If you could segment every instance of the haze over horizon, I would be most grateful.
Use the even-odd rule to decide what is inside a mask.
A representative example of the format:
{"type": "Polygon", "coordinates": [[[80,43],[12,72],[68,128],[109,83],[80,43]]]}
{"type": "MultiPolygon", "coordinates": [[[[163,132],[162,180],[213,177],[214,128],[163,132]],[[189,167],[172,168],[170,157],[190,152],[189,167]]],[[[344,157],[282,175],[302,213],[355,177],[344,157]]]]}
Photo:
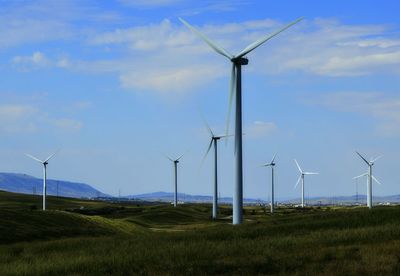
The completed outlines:
{"type": "MultiPolygon", "coordinates": [[[[249,54],[249,65],[243,67],[244,178],[244,197],[266,199],[269,194],[270,170],[259,166],[269,161],[276,152],[276,198],[295,198],[300,196],[300,188],[293,189],[299,174],[293,159],[297,159],[304,170],[320,172],[317,176],[306,178],[306,196],[334,196],[355,194],[355,176],[366,172],[367,167],[356,154],[356,150],[368,157],[385,156],[376,162],[373,173],[384,185],[373,185],[374,196],[400,194],[400,176],[397,172],[400,153],[400,66],[400,4],[396,1],[334,2],[308,1],[304,3],[288,1],[212,1],[156,0],[142,1],[120,0],[103,2],[90,0],[76,1],[0,1],[0,138],[0,171],[24,173],[42,178],[42,167],[23,155],[29,153],[43,159],[57,150],[62,149],[48,164],[48,178],[88,183],[105,193],[127,195],[160,191],[173,192],[173,166],[163,155],[177,156],[187,152],[179,164],[179,193],[212,195],[212,155],[199,167],[210,139],[200,116],[201,111],[216,133],[224,133],[228,101],[229,62],[219,56],[177,20],[182,17],[231,52],[236,53],[253,41],[304,15],[306,19],[249,54]]],[[[233,196],[233,144],[231,140],[227,145],[219,144],[219,181],[221,196],[233,196]]],[[[358,193],[366,194],[366,179],[358,180],[358,193]]]]}

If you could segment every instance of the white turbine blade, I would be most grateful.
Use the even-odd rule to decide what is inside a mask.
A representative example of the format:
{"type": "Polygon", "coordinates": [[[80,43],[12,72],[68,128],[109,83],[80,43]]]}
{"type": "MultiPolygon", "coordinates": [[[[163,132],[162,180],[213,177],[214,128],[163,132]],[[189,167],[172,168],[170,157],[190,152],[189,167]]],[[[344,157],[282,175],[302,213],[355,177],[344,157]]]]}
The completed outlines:
{"type": "MultiPolygon", "coordinates": [[[[236,88],[236,69],[234,64],[232,62],[232,67],[230,83],[229,100],[228,105],[228,109],[226,126],[226,130],[225,135],[227,136],[229,132],[229,128],[230,122],[231,112],[232,108],[233,98],[235,94],[236,88]]],[[[226,140],[226,144],[227,142],[229,140],[226,140]]]]}
{"type": "Polygon", "coordinates": [[[271,163],[266,163],[261,165],[262,167],[271,166],[271,163]]]}
{"type": "Polygon", "coordinates": [[[180,21],[193,32],[203,39],[207,44],[217,52],[222,55],[230,59],[232,59],[234,56],[221,47],[217,45],[207,37],[192,26],[187,22],[181,18],[179,18],[180,21]]]}
{"type": "Polygon", "coordinates": [[[372,174],[372,179],[378,183],[380,185],[381,185],[383,184],[379,181],[377,180],[379,179],[375,178],[372,174]]]}
{"type": "Polygon", "coordinates": [[[175,161],[179,161],[179,159],[181,159],[185,153],[184,153],[178,157],[175,161]]]}
{"type": "Polygon", "coordinates": [[[368,175],[368,171],[367,173],[364,173],[355,177],[352,178],[355,179],[368,175]]]}
{"type": "Polygon", "coordinates": [[[174,160],[167,155],[163,153],[162,153],[164,157],[165,157],[171,161],[174,162],[174,160]]]}
{"type": "Polygon", "coordinates": [[[320,173],[314,172],[305,172],[302,174],[309,175],[317,175],[320,173]]]}
{"type": "Polygon", "coordinates": [[[272,162],[273,164],[276,157],[277,153],[276,152],[272,159],[270,163],[272,164],[272,162]]]}
{"type": "Polygon", "coordinates": [[[205,154],[202,159],[201,166],[201,168],[211,148],[213,143],[213,139],[212,138],[205,154]]]}
{"type": "Polygon", "coordinates": [[[301,173],[297,181],[295,187],[294,185],[294,189],[297,187],[301,179],[302,175],[301,173]]]}
{"type": "Polygon", "coordinates": [[[245,56],[245,55],[261,45],[272,38],[290,27],[295,24],[304,19],[304,17],[301,17],[292,22],[288,24],[284,27],[279,30],[260,39],[249,45],[237,55],[237,59],[238,58],[245,56]]]}
{"type": "Polygon", "coordinates": [[[360,153],[356,151],[356,152],[360,157],[361,158],[369,165],[370,164],[360,153]]]}
{"type": "Polygon", "coordinates": [[[43,163],[45,162],[29,154],[24,154],[27,156],[36,161],[41,162],[39,163],[43,163]]]}
{"type": "Polygon", "coordinates": [[[209,133],[210,131],[211,137],[214,137],[214,132],[212,132],[211,128],[206,119],[201,111],[200,110],[200,114],[202,121],[203,119],[203,122],[205,125],[208,131],[209,133]]]}
{"type": "Polygon", "coordinates": [[[303,173],[303,172],[296,159],[294,159],[295,162],[297,166],[299,171],[301,172],[299,173],[303,173]]]}
{"type": "Polygon", "coordinates": [[[228,135],[224,135],[214,136],[217,138],[227,138],[235,136],[232,134],[228,135]]]}
{"type": "Polygon", "coordinates": [[[372,160],[369,162],[373,163],[379,159],[383,157],[383,155],[381,155],[372,160]]]}
{"type": "Polygon", "coordinates": [[[54,155],[58,153],[58,151],[55,152],[48,157],[46,158],[44,162],[46,162],[50,160],[54,155]]]}

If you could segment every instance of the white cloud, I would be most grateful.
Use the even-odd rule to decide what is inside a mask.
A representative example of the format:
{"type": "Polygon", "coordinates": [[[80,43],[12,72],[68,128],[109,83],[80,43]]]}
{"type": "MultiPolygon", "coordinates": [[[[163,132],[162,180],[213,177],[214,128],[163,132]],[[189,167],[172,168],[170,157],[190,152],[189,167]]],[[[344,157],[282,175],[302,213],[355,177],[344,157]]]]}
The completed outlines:
{"type": "Polygon", "coordinates": [[[63,118],[61,119],[59,119],[53,120],[53,124],[60,130],[68,132],[75,132],[80,131],[83,126],[83,123],[79,121],[71,119],[63,118]]]}
{"type": "Polygon", "coordinates": [[[245,133],[246,137],[253,138],[262,138],[268,136],[277,131],[277,127],[274,122],[254,121],[252,124],[245,127],[245,133]]]}
{"type": "Polygon", "coordinates": [[[183,0],[119,0],[119,2],[125,5],[131,6],[142,7],[162,7],[171,5],[176,4],[182,1],[183,0]]]}
{"type": "Polygon", "coordinates": [[[77,132],[83,127],[83,123],[79,121],[67,118],[62,118],[50,119],[47,113],[32,105],[14,104],[4,104],[0,106],[0,134],[29,133],[51,128],[69,132],[77,132]]]}
{"type": "Polygon", "coordinates": [[[50,65],[50,61],[42,52],[38,51],[36,51],[30,56],[16,56],[12,59],[12,63],[20,68],[27,69],[27,68],[36,67],[41,67],[48,66],[50,65]]]}
{"type": "Polygon", "coordinates": [[[35,123],[32,118],[37,115],[38,111],[37,109],[33,107],[28,105],[8,104],[0,105],[0,133],[10,133],[31,132],[35,131],[37,127],[35,123]]]}
{"type": "MultiPolygon", "coordinates": [[[[365,75],[379,73],[400,74],[398,67],[400,60],[400,39],[393,33],[389,35],[390,29],[383,25],[346,25],[334,20],[316,19],[303,22],[286,31],[249,55],[250,61],[249,67],[257,73],[280,74],[292,71],[302,71],[307,73],[333,77],[365,75]]],[[[179,85],[174,81],[167,82],[169,77],[175,80],[184,80],[182,87],[196,89],[200,83],[209,82],[229,73],[229,67],[222,69],[221,65],[225,57],[220,57],[215,53],[202,41],[180,24],[173,24],[168,20],[164,20],[158,24],[152,24],[125,29],[119,29],[114,31],[96,35],[89,40],[92,45],[105,45],[126,46],[132,55],[126,57],[124,61],[115,61],[126,66],[115,66],[121,68],[120,77],[123,87],[143,89],[146,85],[151,90],[161,91],[177,89],[179,85]],[[199,71],[207,77],[203,82],[198,81],[197,68],[205,68],[199,71]],[[135,63],[135,67],[126,65],[127,59],[135,63]],[[207,66],[211,71],[205,74],[207,66]],[[212,76],[215,71],[222,72],[212,76]],[[220,67],[222,71],[212,69],[220,67]]],[[[214,25],[195,26],[200,30],[223,47],[234,53],[238,52],[251,42],[279,28],[282,23],[269,19],[214,25]]]]}
{"type": "Polygon", "coordinates": [[[377,119],[376,128],[376,133],[385,136],[400,136],[400,96],[388,96],[383,93],[375,92],[337,92],[327,94],[308,103],[312,104],[321,105],[340,112],[345,112],[356,113],[377,119]]]}
{"type": "MultiPolygon", "coordinates": [[[[14,58],[13,62],[26,70],[33,67],[54,66],[70,70],[93,73],[115,73],[119,78],[122,87],[132,90],[149,90],[163,93],[167,91],[180,90],[192,91],[217,79],[229,75],[229,61],[216,53],[182,24],[165,19],[160,22],[127,28],[121,28],[106,32],[90,32],[86,42],[94,51],[102,49],[103,59],[84,60],[72,57],[47,57],[43,52],[37,52],[30,56],[19,56],[14,58]]],[[[347,25],[331,19],[315,19],[302,22],[286,31],[249,54],[249,70],[259,74],[281,74],[296,71],[331,77],[347,77],[380,73],[389,74],[400,74],[400,36],[384,25],[347,25]]],[[[236,53],[257,39],[280,28],[284,23],[269,19],[264,19],[232,23],[196,26],[202,32],[232,53],[236,53]]]]}

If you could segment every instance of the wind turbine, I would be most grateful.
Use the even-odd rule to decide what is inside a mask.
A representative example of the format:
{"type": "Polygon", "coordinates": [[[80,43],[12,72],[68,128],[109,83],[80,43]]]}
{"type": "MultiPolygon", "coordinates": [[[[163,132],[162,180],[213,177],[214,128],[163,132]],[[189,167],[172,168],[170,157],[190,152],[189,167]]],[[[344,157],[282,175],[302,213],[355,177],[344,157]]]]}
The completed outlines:
{"type": "Polygon", "coordinates": [[[217,142],[222,138],[226,138],[232,135],[215,135],[208,124],[206,120],[203,118],[203,120],[210,134],[210,142],[207,150],[203,158],[203,163],[208,154],[211,149],[211,148],[214,144],[214,177],[213,198],[212,218],[215,219],[217,218],[218,208],[218,153],[217,142]]]}
{"type": "Polygon", "coordinates": [[[48,161],[58,152],[55,152],[43,161],[29,154],[27,154],[25,155],[40,163],[43,165],[43,202],[43,209],[45,212],[46,208],[46,187],[47,169],[48,161]]]}
{"type": "Polygon", "coordinates": [[[304,19],[302,17],[290,23],[279,30],[254,42],[249,45],[236,55],[232,55],[223,48],[217,45],[207,37],[181,18],[178,19],[193,32],[201,38],[213,49],[218,53],[229,59],[232,63],[228,112],[226,134],[229,134],[229,125],[230,113],[232,106],[233,97],[235,97],[235,148],[234,152],[235,156],[235,184],[233,202],[233,224],[241,224],[243,220],[243,216],[242,212],[243,206],[243,176],[242,153],[242,108],[241,73],[241,67],[248,64],[248,60],[245,56],[256,48],[293,25],[304,19]]]}
{"type": "Polygon", "coordinates": [[[174,197],[174,207],[177,207],[177,199],[178,201],[177,194],[177,165],[179,162],[179,161],[184,154],[183,154],[178,157],[179,158],[173,159],[168,156],[166,156],[172,163],[173,161],[174,167],[174,182],[175,186],[174,197]]]}
{"type": "Polygon", "coordinates": [[[271,207],[270,212],[273,213],[274,213],[274,203],[275,205],[274,198],[274,169],[275,165],[276,165],[274,161],[276,156],[276,154],[275,154],[272,159],[270,163],[267,163],[261,166],[266,166],[264,167],[270,166],[271,168],[272,177],[271,188],[271,207]]]}
{"type": "Polygon", "coordinates": [[[368,208],[372,209],[372,182],[373,180],[377,182],[378,184],[382,184],[373,176],[372,171],[372,167],[376,161],[382,157],[382,155],[370,160],[371,161],[367,161],[367,159],[363,157],[360,153],[356,151],[357,155],[368,165],[368,171],[365,173],[361,175],[354,178],[354,179],[357,178],[364,176],[368,176],[367,187],[367,204],[368,208]]]}
{"type": "Polygon", "coordinates": [[[307,175],[315,175],[320,173],[312,172],[304,172],[301,168],[296,159],[294,159],[295,162],[299,171],[300,171],[300,175],[296,184],[294,188],[296,188],[300,181],[301,179],[302,181],[302,193],[301,206],[303,209],[305,205],[304,202],[304,176],[307,175]]]}

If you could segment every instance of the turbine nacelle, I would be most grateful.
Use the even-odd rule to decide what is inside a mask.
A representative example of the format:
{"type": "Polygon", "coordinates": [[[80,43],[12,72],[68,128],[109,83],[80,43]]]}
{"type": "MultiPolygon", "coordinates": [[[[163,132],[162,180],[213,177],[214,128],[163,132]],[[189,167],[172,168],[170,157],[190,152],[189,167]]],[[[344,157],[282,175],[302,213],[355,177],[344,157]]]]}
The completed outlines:
{"type": "Polygon", "coordinates": [[[236,65],[248,65],[248,59],[245,57],[235,57],[231,59],[231,63],[232,62],[236,65]]]}

